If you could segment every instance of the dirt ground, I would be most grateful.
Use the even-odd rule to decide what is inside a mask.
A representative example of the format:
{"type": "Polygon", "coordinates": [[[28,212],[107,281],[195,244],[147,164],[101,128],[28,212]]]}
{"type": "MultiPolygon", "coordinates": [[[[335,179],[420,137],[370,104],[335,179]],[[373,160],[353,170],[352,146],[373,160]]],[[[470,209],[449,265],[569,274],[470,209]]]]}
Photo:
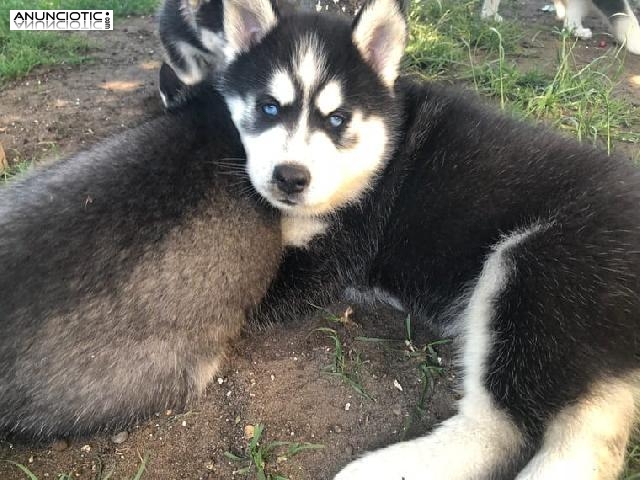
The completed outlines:
{"type": "MultiPolygon", "coordinates": [[[[71,478],[98,479],[106,472],[113,471],[112,479],[132,479],[143,457],[147,457],[146,479],[219,479],[246,478],[236,471],[246,465],[226,458],[225,451],[242,457],[246,446],[245,425],[265,424],[264,441],[310,442],[323,445],[324,449],[306,451],[292,458],[272,458],[266,470],[295,479],[329,479],[346,463],[367,450],[423,433],[454,412],[456,377],[451,365],[451,346],[436,347],[445,371],[428,386],[424,415],[414,415],[425,383],[419,369],[420,357],[410,356],[405,343],[404,314],[383,308],[355,307],[354,324],[335,324],[323,311],[292,325],[275,327],[265,332],[247,334],[237,343],[226,367],[202,400],[186,412],[158,412],[156,417],[129,430],[126,441],[115,444],[108,434],[51,445],[27,446],[0,440],[0,458],[26,464],[41,480],[69,473],[71,478]],[[334,328],[342,340],[348,366],[360,359],[360,379],[369,399],[358,394],[354,388],[326,371],[333,361],[334,342],[317,327],[334,328]],[[396,339],[397,343],[365,342],[356,337],[396,339]]],[[[162,113],[155,83],[160,56],[152,17],[118,19],[112,33],[93,32],[93,61],[79,66],[58,66],[38,69],[26,78],[4,87],[0,94],[0,140],[11,164],[29,158],[46,159],[82,149],[107,136],[162,113]]],[[[540,4],[522,4],[513,10],[528,25],[523,41],[526,61],[553,64],[556,38],[550,31],[558,25],[552,15],[539,12],[540,4]]],[[[619,93],[640,104],[640,57],[627,58],[619,93]]],[[[593,18],[587,25],[598,25],[594,40],[579,45],[577,54],[586,61],[602,54],[603,25],[593,18]]],[[[14,465],[0,461],[0,480],[26,478],[14,465]]],[[[425,329],[417,328],[415,343],[419,347],[438,339],[425,329]]],[[[634,156],[639,145],[622,146],[622,150],[634,156]]],[[[336,305],[331,310],[340,315],[347,305],[336,305]]]]}

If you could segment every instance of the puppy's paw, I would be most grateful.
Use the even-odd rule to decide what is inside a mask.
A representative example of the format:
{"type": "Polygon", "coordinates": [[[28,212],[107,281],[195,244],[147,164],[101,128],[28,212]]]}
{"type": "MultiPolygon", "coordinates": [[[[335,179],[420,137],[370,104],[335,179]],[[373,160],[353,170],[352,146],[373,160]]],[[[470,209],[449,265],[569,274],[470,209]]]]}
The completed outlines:
{"type": "Polygon", "coordinates": [[[582,40],[586,40],[591,39],[593,35],[591,29],[583,27],[577,27],[572,32],[574,36],[582,40]]]}
{"type": "Polygon", "coordinates": [[[481,18],[485,20],[492,20],[497,22],[501,22],[503,21],[503,17],[496,12],[494,12],[487,10],[482,10],[481,13],[481,18]]]}
{"type": "Polygon", "coordinates": [[[338,473],[334,480],[370,480],[374,479],[395,480],[425,480],[425,466],[419,461],[419,457],[415,457],[396,445],[376,452],[370,453],[359,459],[351,463],[338,473]]]}

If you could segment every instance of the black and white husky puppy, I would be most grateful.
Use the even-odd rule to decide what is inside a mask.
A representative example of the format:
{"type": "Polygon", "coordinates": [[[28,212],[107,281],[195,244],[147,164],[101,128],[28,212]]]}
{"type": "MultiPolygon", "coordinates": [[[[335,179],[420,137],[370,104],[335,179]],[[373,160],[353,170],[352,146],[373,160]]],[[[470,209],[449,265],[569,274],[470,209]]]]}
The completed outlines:
{"type": "MultiPolygon", "coordinates": [[[[583,26],[582,19],[591,11],[597,11],[609,25],[615,38],[620,44],[624,44],[629,52],[640,55],[640,26],[628,0],[554,0],[557,18],[564,22],[564,27],[580,39],[591,39],[593,34],[591,30],[583,26]]],[[[481,12],[482,18],[488,18],[501,21],[502,17],[498,13],[500,0],[485,0],[481,12]]]]}
{"type": "Polygon", "coordinates": [[[256,190],[283,213],[283,236],[292,247],[258,314],[266,319],[289,318],[339,297],[346,287],[366,287],[389,293],[407,310],[458,338],[463,393],[458,413],[428,435],[363,456],[336,475],[339,480],[615,479],[623,468],[625,450],[634,421],[640,362],[637,357],[640,321],[640,173],[631,164],[538,127],[493,112],[458,91],[396,78],[408,30],[402,6],[394,0],[368,0],[354,21],[312,14],[280,15],[269,0],[225,0],[224,27],[231,57],[220,86],[247,152],[247,171],[256,190]]]}
{"type": "Polygon", "coordinates": [[[159,88],[164,106],[170,109],[185,103],[192,92],[189,87],[200,83],[225,65],[224,38],[222,23],[222,0],[164,0],[157,13],[159,35],[162,43],[165,63],[161,66],[159,88]]]}
{"type": "Polygon", "coordinates": [[[0,432],[39,439],[88,433],[96,430],[118,428],[165,408],[178,408],[203,391],[220,367],[227,342],[238,335],[245,321],[245,312],[259,302],[278,268],[281,252],[280,221],[275,212],[253,193],[243,168],[243,149],[223,100],[213,92],[182,113],[161,118],[113,138],[88,151],[38,169],[0,189],[0,432]]]}

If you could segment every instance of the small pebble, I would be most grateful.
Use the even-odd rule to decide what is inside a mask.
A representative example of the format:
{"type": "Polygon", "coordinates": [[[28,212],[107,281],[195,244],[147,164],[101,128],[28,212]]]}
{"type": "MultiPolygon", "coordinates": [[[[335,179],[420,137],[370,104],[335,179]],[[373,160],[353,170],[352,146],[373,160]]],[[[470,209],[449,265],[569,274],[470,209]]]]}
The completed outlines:
{"type": "Polygon", "coordinates": [[[66,439],[60,439],[58,440],[57,440],[51,445],[51,449],[54,451],[60,452],[65,450],[69,448],[70,444],[68,440],[66,439]]]}
{"type": "Polygon", "coordinates": [[[344,409],[346,410],[344,411],[349,411],[351,406],[351,405],[348,401],[345,405],[344,409]]]}
{"type": "Polygon", "coordinates": [[[90,452],[91,450],[91,446],[87,444],[81,447],[80,450],[84,452],[90,452]]]}
{"type": "Polygon", "coordinates": [[[214,468],[214,462],[211,460],[209,460],[209,461],[205,463],[205,468],[208,470],[213,470],[214,468]]]}
{"type": "Polygon", "coordinates": [[[255,427],[252,425],[246,425],[244,428],[244,435],[246,440],[249,440],[253,438],[255,433],[255,427]]]}
{"type": "Polygon", "coordinates": [[[111,437],[111,441],[116,444],[121,444],[125,442],[128,438],[128,432],[126,431],[121,431],[111,437]]]}
{"type": "Polygon", "coordinates": [[[183,420],[181,424],[183,426],[181,427],[185,427],[187,426],[187,422],[183,420]]]}
{"type": "Polygon", "coordinates": [[[334,432],[339,433],[343,432],[342,431],[342,428],[338,425],[337,424],[334,428],[334,432]]]}

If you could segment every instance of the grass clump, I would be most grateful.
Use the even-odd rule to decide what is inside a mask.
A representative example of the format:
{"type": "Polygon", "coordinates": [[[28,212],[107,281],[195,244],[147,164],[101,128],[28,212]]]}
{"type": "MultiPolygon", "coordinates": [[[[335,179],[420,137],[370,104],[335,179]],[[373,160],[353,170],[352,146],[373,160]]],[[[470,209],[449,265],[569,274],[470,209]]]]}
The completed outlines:
{"type": "Polygon", "coordinates": [[[518,31],[514,24],[507,22],[500,23],[488,22],[478,18],[479,6],[476,2],[448,0],[415,0],[409,13],[410,37],[404,64],[405,70],[429,78],[450,77],[461,71],[467,71],[469,50],[482,54],[490,54],[502,48],[509,52],[516,51],[519,36],[518,31]],[[500,30],[502,37],[502,44],[491,32],[491,28],[500,30]]]}
{"type": "Polygon", "coordinates": [[[514,64],[507,64],[503,58],[478,68],[472,67],[473,84],[479,93],[498,98],[502,107],[516,114],[540,120],[546,120],[558,129],[568,131],[579,140],[602,145],[611,153],[613,140],[640,142],[640,134],[631,130],[639,112],[629,102],[613,95],[622,71],[622,64],[617,55],[600,57],[580,68],[572,55],[577,42],[562,32],[555,73],[548,74],[537,69],[522,71],[514,64]]]}
{"type": "Polygon", "coordinates": [[[360,373],[363,362],[359,353],[354,350],[345,351],[342,342],[335,329],[324,327],[319,327],[316,331],[323,333],[332,341],[334,347],[332,357],[332,364],[326,367],[325,372],[340,379],[346,384],[350,386],[361,396],[369,400],[374,400],[362,385],[360,373]]]}
{"type": "MultiPolygon", "coordinates": [[[[9,460],[3,460],[7,463],[13,465],[24,474],[26,479],[31,480],[39,480],[38,478],[29,468],[22,464],[9,460]]],[[[114,474],[114,470],[105,473],[101,460],[98,457],[98,468],[94,478],[96,480],[110,480],[114,474]]],[[[148,461],[148,456],[143,457],[145,458],[140,457],[141,462],[136,472],[130,480],[140,480],[145,473],[148,461]]],[[[55,478],[58,480],[71,480],[76,477],[71,473],[66,473],[64,474],[58,474],[55,478]]]]}
{"type": "Polygon", "coordinates": [[[33,163],[34,162],[26,160],[22,160],[14,163],[7,168],[0,170],[0,178],[1,180],[0,185],[6,183],[15,177],[20,175],[29,170],[33,163]]]}
{"type": "Polygon", "coordinates": [[[233,473],[246,476],[255,473],[257,480],[288,480],[288,478],[279,474],[268,472],[268,464],[274,460],[278,463],[282,463],[304,451],[322,449],[325,445],[308,443],[278,441],[268,442],[262,442],[262,438],[264,431],[264,425],[258,424],[254,426],[253,435],[248,444],[244,454],[239,455],[229,452],[225,452],[224,456],[235,462],[245,463],[243,467],[233,473]]]}

